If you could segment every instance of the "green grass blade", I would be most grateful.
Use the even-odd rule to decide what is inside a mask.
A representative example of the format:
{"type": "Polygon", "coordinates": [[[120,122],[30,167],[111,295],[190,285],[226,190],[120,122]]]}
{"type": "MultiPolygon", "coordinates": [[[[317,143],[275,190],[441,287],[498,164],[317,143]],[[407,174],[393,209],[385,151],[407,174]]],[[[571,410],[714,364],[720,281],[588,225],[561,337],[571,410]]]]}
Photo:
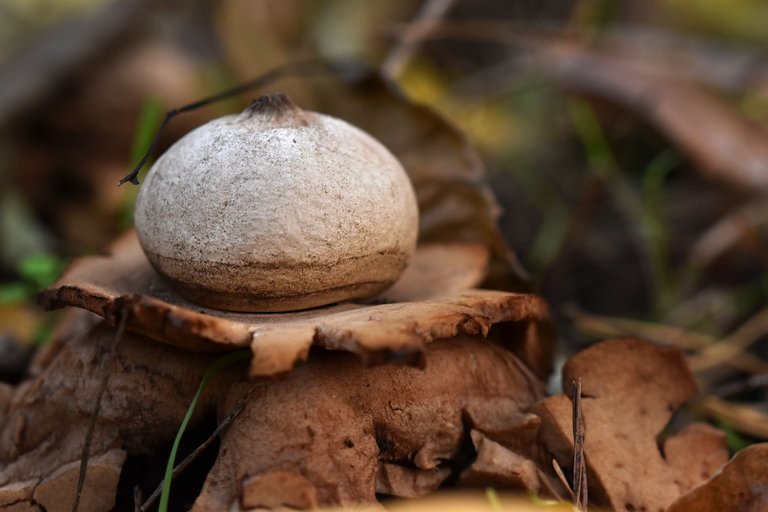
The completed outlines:
{"type": "Polygon", "coordinates": [[[180,441],[194,412],[200,397],[210,381],[224,369],[237,362],[246,360],[251,357],[251,350],[240,350],[225,355],[213,362],[204,375],[198,388],[189,406],[186,414],[180,426],[171,450],[166,467],[165,472],[159,507],[159,512],[167,512],[168,508],[173,471],[180,441]]]}
{"type": "Polygon", "coordinates": [[[133,139],[130,157],[130,166],[136,165],[142,157],[153,138],[158,127],[164,116],[164,103],[159,97],[149,96],[143,103],[139,114],[133,139]]]}
{"type": "Polygon", "coordinates": [[[500,500],[496,491],[493,487],[486,487],[485,492],[486,498],[491,507],[494,512],[502,512],[503,508],[500,500]]]}
{"type": "Polygon", "coordinates": [[[667,176],[680,165],[680,157],[670,150],[666,150],[661,153],[650,162],[643,173],[643,214],[641,220],[641,232],[645,240],[655,292],[654,297],[655,312],[660,316],[669,310],[678,300],[676,296],[677,285],[672,280],[672,272],[670,268],[668,244],[669,237],[665,221],[663,217],[664,189],[667,176]]]}

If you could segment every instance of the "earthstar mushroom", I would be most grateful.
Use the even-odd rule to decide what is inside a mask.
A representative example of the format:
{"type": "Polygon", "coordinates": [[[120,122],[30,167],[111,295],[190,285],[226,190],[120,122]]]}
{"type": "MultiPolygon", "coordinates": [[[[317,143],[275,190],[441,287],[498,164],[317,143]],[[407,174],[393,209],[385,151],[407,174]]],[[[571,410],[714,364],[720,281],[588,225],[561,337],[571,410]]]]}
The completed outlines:
{"type": "Polygon", "coordinates": [[[372,296],[396,282],[415,250],[418,228],[418,209],[412,185],[398,160],[377,140],[356,127],[333,117],[299,109],[281,94],[259,98],[242,113],[213,120],[181,138],[153,165],[137,198],[135,224],[141,245],[152,265],[185,297],[204,306],[233,311],[266,312],[306,309],[344,300],[372,296]]]}

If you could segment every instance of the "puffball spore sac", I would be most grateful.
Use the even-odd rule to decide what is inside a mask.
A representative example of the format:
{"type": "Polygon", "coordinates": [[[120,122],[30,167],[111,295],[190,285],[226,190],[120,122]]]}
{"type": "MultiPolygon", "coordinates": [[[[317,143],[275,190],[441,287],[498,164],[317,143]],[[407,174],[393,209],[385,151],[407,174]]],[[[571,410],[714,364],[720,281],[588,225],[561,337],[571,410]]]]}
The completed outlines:
{"type": "Polygon", "coordinates": [[[135,213],[135,224],[141,246],[155,269],[189,300],[212,308],[245,312],[272,312],[304,309],[377,294],[398,279],[415,249],[418,227],[418,208],[411,182],[397,159],[379,142],[360,129],[331,116],[300,110],[284,94],[260,97],[242,113],[215,119],[182,137],[153,165],[139,193],[135,213]]]}

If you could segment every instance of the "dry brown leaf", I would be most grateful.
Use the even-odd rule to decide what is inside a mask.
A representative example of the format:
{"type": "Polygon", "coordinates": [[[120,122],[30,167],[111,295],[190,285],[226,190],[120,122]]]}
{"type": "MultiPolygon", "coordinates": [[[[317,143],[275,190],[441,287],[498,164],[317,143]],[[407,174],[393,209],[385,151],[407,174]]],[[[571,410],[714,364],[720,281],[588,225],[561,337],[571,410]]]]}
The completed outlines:
{"type": "Polygon", "coordinates": [[[673,436],[666,439],[663,446],[664,456],[669,465],[674,468],[674,473],[679,489],[691,489],[700,484],[705,476],[697,472],[698,467],[691,464],[691,452],[696,452],[701,460],[704,467],[711,473],[712,468],[719,468],[724,464],[723,437],[722,433],[707,423],[692,423],[685,426],[673,436]]]}
{"type": "Polygon", "coordinates": [[[517,352],[540,376],[549,373],[552,342],[546,303],[537,296],[494,291],[460,288],[478,281],[486,260],[476,246],[449,245],[419,249],[413,263],[422,272],[407,272],[392,290],[398,303],[375,304],[388,296],[362,303],[343,303],[323,308],[280,314],[247,314],[224,312],[195,305],[176,294],[148,263],[132,231],[116,241],[104,256],[91,256],[76,260],[54,286],[41,294],[41,302],[48,308],[75,306],[94,312],[113,322],[126,303],[130,305],[129,329],[187,349],[214,351],[250,346],[254,353],[251,375],[272,375],[289,371],[297,361],[305,360],[312,345],[357,353],[368,363],[396,360],[421,365],[425,343],[462,334],[487,335],[494,324],[509,323],[522,333],[509,348],[517,352]],[[446,267],[457,273],[447,281],[444,274],[446,267]],[[445,282],[445,291],[439,286],[445,282]]]}
{"type": "MultiPolygon", "coordinates": [[[[115,505],[115,496],[123,463],[125,462],[126,454],[123,450],[114,449],[89,459],[88,464],[88,469],[79,504],[79,510],[88,511],[110,511],[115,505]]],[[[80,461],[75,461],[61,467],[45,478],[36,485],[31,501],[45,510],[69,510],[74,502],[80,468],[80,461]]]]}
{"type": "Polygon", "coordinates": [[[761,443],[746,448],[738,453],[715,475],[707,482],[693,489],[673,502],[666,510],[670,512],[763,512],[768,509],[768,443],[761,443]]]}
{"type": "Polygon", "coordinates": [[[29,511],[40,511],[41,509],[32,503],[32,499],[37,480],[20,481],[5,485],[0,486],[0,503],[4,512],[10,510],[14,512],[29,511]]]}
{"type": "MultiPolygon", "coordinates": [[[[583,351],[569,360],[563,370],[563,383],[570,383],[581,377],[583,394],[582,407],[586,433],[585,444],[590,501],[617,510],[660,510],[692,486],[702,482],[716,471],[728,459],[724,435],[715,429],[704,426],[692,427],[666,439],[665,444],[659,445],[659,437],[676,409],[696,394],[696,385],[681,352],[630,339],[603,342],[583,351]]],[[[567,472],[571,471],[573,451],[571,402],[566,393],[548,398],[532,410],[543,418],[538,440],[567,472]]]]}
{"type": "Polygon", "coordinates": [[[446,466],[425,470],[410,466],[405,466],[400,464],[384,462],[379,464],[376,476],[376,493],[391,496],[410,498],[426,495],[435,491],[451,474],[450,468],[446,466]]]}
{"type": "Polygon", "coordinates": [[[569,89],[590,94],[602,99],[618,103],[644,117],[691,157],[704,171],[714,178],[747,191],[765,193],[768,189],[768,134],[764,128],[741,113],[721,97],[701,86],[676,74],[671,63],[647,62],[637,59],[628,59],[619,52],[563,42],[539,45],[537,65],[569,89]]]}
{"type": "Polygon", "coordinates": [[[540,489],[540,480],[536,463],[528,457],[523,456],[488,438],[479,431],[473,430],[470,435],[477,454],[476,459],[468,469],[463,472],[459,481],[462,485],[484,487],[523,489],[538,493],[540,489]]]}
{"type": "Polygon", "coordinates": [[[518,418],[511,422],[508,413],[501,415],[494,411],[508,411],[514,408],[512,404],[507,403],[508,399],[491,399],[486,397],[481,400],[470,402],[465,409],[466,417],[469,426],[476,430],[481,431],[487,438],[515,451],[521,451],[528,449],[535,444],[538,431],[541,421],[539,417],[530,413],[520,413],[518,418]]]}

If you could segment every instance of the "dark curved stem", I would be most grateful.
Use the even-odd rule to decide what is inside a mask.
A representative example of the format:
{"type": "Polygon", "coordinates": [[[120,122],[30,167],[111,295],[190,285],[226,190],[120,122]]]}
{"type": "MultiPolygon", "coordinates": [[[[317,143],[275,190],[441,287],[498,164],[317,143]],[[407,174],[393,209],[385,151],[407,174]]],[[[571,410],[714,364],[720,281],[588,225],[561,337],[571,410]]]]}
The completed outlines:
{"type": "Polygon", "coordinates": [[[276,80],[289,75],[307,74],[332,71],[343,69],[344,63],[336,63],[317,58],[291,62],[275,67],[254,79],[193,103],[166,112],[164,120],[154,137],[143,157],[130,173],[120,179],[118,186],[130,181],[134,186],[139,184],[138,174],[151,156],[164,130],[173,118],[183,113],[195,110],[211,104],[264,86],[276,80]]]}
{"type": "Polygon", "coordinates": [[[165,117],[160,127],[153,138],[151,143],[139,162],[129,174],[120,179],[118,186],[123,184],[128,181],[135,185],[139,185],[138,175],[141,170],[149,159],[159,141],[161,135],[172,118],[180,112],[176,109],[170,111],[166,112],[165,117]]]}
{"type": "MultiPolygon", "coordinates": [[[[173,480],[190,465],[193,461],[197,459],[204,450],[213,443],[237,416],[243,411],[256,387],[254,386],[242,397],[238,401],[230,412],[218,425],[208,438],[191,453],[179,464],[173,470],[171,477],[173,480]]],[[[157,500],[160,496],[164,482],[163,480],[139,509],[139,512],[146,512],[157,500]]]]}
{"type": "Polygon", "coordinates": [[[82,450],[76,491],[72,507],[72,512],[78,512],[82,492],[85,481],[90,453],[90,450],[97,421],[105,392],[108,384],[109,377],[112,372],[112,368],[116,354],[117,347],[125,330],[126,323],[129,315],[131,304],[127,301],[121,309],[120,318],[112,344],[108,346],[102,360],[100,369],[101,375],[97,397],[91,415],[82,450]]]}

